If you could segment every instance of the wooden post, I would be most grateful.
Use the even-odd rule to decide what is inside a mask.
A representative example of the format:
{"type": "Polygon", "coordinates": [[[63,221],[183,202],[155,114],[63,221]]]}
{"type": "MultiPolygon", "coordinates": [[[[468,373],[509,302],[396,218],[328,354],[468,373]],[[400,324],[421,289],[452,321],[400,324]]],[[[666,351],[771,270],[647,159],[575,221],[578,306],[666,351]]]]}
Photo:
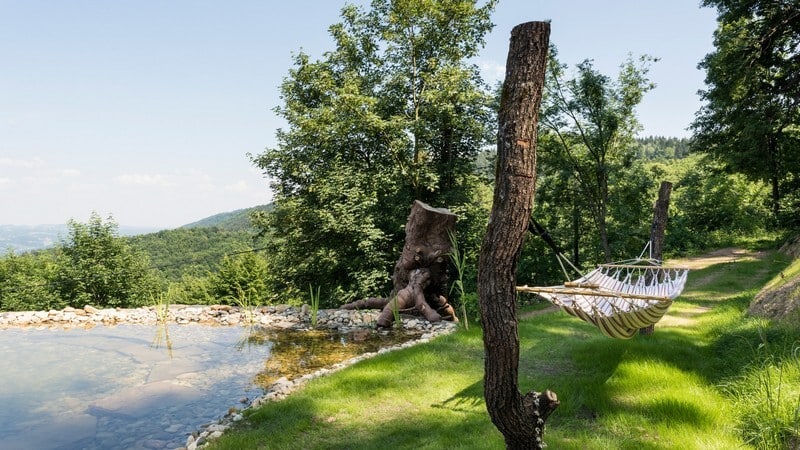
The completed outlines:
{"type": "MultiPolygon", "coordinates": [[[[657,200],[654,205],[654,214],[651,228],[650,243],[650,257],[659,261],[663,260],[663,251],[666,227],[668,219],[668,213],[672,184],[667,181],[663,181],[660,187],[657,200]]],[[[654,325],[639,329],[639,334],[645,336],[653,335],[654,329],[654,325]]]]}
{"type": "Polygon", "coordinates": [[[534,195],[538,115],[544,81],[549,44],[550,24],[546,22],[529,22],[517,26],[512,30],[498,120],[498,132],[496,181],[489,223],[480,251],[478,271],[478,288],[485,354],[484,395],[491,420],[503,435],[508,449],[543,449],[543,432],[546,419],[559,404],[556,395],[550,391],[521,394],[518,385],[519,343],[516,309],[516,268],[531,213],[534,195]]]}

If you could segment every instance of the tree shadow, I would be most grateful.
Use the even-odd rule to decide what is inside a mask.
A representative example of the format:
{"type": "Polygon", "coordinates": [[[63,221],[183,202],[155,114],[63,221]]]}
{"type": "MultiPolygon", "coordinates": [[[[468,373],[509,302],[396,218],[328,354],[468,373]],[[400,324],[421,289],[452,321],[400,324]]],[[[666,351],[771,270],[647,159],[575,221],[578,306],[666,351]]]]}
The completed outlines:
{"type": "Polygon", "coordinates": [[[440,402],[430,405],[434,408],[447,409],[447,410],[463,412],[475,412],[476,408],[483,406],[485,403],[483,388],[483,381],[482,379],[457,392],[452,396],[440,402]]]}

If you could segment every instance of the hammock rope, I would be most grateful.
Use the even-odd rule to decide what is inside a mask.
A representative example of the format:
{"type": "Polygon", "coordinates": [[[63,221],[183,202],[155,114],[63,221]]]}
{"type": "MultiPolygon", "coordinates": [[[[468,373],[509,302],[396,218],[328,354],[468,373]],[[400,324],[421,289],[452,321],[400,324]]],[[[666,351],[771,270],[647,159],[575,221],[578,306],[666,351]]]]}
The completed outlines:
{"type": "MultiPolygon", "coordinates": [[[[644,257],[650,246],[649,241],[639,258],[608,264],[603,264],[581,277],[558,286],[541,287],[519,286],[516,291],[536,294],[556,305],[566,312],[596,326],[605,335],[613,338],[628,339],[636,335],[639,329],[655,324],[664,316],[675,298],[679,296],[685,285],[689,268],[663,266],[661,261],[644,257]]],[[[563,259],[572,265],[562,254],[558,253],[559,263],[564,270],[563,259]]]]}

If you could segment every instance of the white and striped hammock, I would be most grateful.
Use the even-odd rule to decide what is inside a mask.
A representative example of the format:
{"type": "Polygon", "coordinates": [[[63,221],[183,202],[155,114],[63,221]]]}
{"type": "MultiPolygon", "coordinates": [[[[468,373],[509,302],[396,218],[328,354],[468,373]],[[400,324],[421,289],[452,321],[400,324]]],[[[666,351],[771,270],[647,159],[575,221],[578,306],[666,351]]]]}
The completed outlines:
{"type": "Polygon", "coordinates": [[[658,322],[665,314],[675,298],[679,296],[683,289],[688,275],[688,267],[664,267],[659,260],[637,258],[638,259],[611,264],[603,264],[582,277],[559,286],[539,287],[520,286],[516,289],[521,292],[534,293],[546,299],[568,313],[596,326],[604,334],[613,338],[628,339],[634,336],[639,329],[646,328],[658,322]]]}

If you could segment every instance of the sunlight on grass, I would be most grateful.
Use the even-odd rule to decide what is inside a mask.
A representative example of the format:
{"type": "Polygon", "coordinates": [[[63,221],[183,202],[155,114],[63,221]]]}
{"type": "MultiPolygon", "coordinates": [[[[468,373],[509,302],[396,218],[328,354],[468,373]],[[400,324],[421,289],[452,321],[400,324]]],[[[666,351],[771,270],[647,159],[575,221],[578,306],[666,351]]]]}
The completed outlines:
{"type": "MultiPolygon", "coordinates": [[[[745,310],[759,288],[787,267],[781,258],[767,253],[759,259],[714,265],[691,275],[684,295],[677,299],[667,318],[656,325],[655,335],[618,341],[601,335],[594,327],[561,312],[522,315],[537,308],[521,309],[519,379],[521,391],[552,389],[562,403],[549,419],[544,439],[552,449],[690,449],[775,448],[757,444],[796,437],[800,404],[800,370],[795,343],[800,342],[798,330],[778,328],[764,320],[746,317],[745,310]]],[[[491,449],[503,448],[503,438],[489,420],[483,397],[483,340],[478,326],[436,339],[425,345],[380,355],[324,378],[314,380],[283,401],[268,404],[248,414],[248,422],[211,445],[219,449],[261,448],[278,449],[313,448],[491,449]]]]}

